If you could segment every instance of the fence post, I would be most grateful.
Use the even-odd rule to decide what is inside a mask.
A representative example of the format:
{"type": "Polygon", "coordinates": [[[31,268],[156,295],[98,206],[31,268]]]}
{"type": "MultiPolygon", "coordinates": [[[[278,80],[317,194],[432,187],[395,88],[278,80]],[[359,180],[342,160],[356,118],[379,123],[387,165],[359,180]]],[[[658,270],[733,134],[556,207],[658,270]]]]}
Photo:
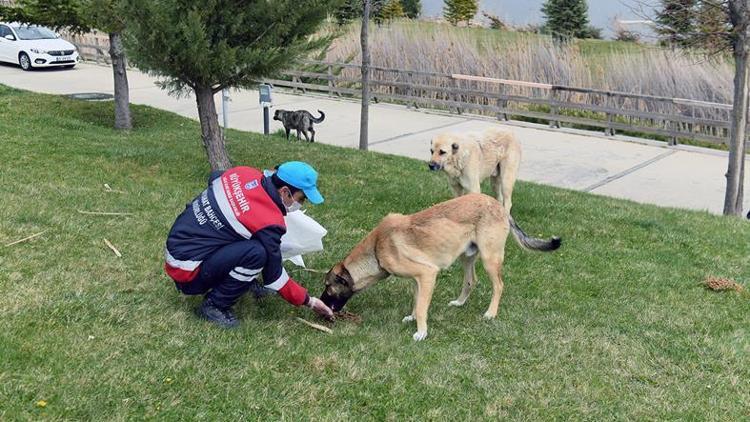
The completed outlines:
{"type": "Polygon", "coordinates": [[[612,93],[608,91],[607,95],[606,102],[607,113],[606,111],[607,122],[607,126],[605,130],[605,136],[615,136],[615,130],[612,126],[613,120],[613,115],[611,111],[614,109],[614,105],[612,104],[614,100],[612,93]]]}
{"type": "MultiPolygon", "coordinates": [[[[670,121],[669,124],[670,127],[673,132],[678,132],[679,130],[679,122],[674,121],[670,121]]],[[[669,140],[668,145],[673,146],[678,145],[678,139],[676,135],[672,135],[669,140]]]]}
{"type": "MultiPolygon", "coordinates": [[[[671,130],[675,133],[679,132],[679,122],[672,120],[670,120],[670,126],[671,130]]],[[[674,135],[670,137],[669,144],[670,146],[674,146],[678,144],[678,139],[676,135],[674,135]]],[[[677,106],[673,103],[671,103],[674,114],[679,114],[679,110],[677,106]]]]}
{"type": "MultiPolygon", "coordinates": [[[[373,86],[382,86],[380,85],[373,85],[372,81],[373,81],[374,76],[377,69],[373,69],[371,66],[369,69],[369,80],[370,88],[369,90],[370,94],[370,98],[373,103],[377,104],[379,103],[379,99],[377,95],[377,93],[373,93],[373,86]]],[[[381,73],[381,80],[382,78],[382,71],[381,73]]]]}
{"type": "Polygon", "coordinates": [[[333,97],[333,87],[334,89],[333,80],[333,73],[332,64],[328,64],[327,69],[328,81],[328,85],[329,97],[333,97]]]}
{"type": "MultiPolygon", "coordinates": [[[[452,96],[453,100],[456,104],[456,106],[455,106],[457,114],[461,115],[462,114],[462,110],[459,105],[461,101],[460,98],[460,94],[459,93],[454,91],[451,96],[452,96]]],[[[458,79],[453,79],[454,83],[454,88],[460,88],[458,79]]]]}
{"type": "MultiPolygon", "coordinates": [[[[508,100],[499,97],[496,103],[497,107],[503,110],[502,112],[498,113],[497,118],[502,121],[508,121],[509,119],[507,112],[504,111],[507,110],[508,100]]],[[[504,95],[506,91],[506,85],[500,83],[498,92],[500,96],[504,95]]]]}
{"type": "MultiPolygon", "coordinates": [[[[551,114],[556,117],[559,113],[559,106],[555,104],[557,100],[557,90],[555,86],[552,86],[549,96],[549,100],[551,104],[551,114]]],[[[560,128],[560,122],[556,120],[550,120],[549,125],[550,128],[560,128]]]]}
{"type": "Polygon", "coordinates": [[[413,83],[413,76],[412,72],[407,72],[406,75],[406,80],[407,86],[406,95],[409,99],[407,103],[407,108],[411,109],[413,104],[415,104],[416,103],[411,101],[411,97],[413,96],[413,91],[412,87],[413,83]]]}

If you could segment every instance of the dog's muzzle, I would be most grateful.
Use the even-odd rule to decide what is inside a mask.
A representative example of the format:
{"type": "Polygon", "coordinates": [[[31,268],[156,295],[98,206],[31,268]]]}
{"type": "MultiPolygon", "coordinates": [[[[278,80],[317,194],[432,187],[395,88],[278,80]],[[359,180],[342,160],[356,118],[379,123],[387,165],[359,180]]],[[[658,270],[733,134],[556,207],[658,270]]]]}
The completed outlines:
{"type": "Polygon", "coordinates": [[[428,166],[431,171],[437,171],[442,169],[442,166],[439,164],[434,162],[430,162],[429,161],[428,166]]]}
{"type": "Polygon", "coordinates": [[[345,305],[351,297],[351,294],[345,297],[343,296],[337,296],[329,295],[327,291],[324,291],[322,295],[320,296],[320,300],[335,312],[339,312],[345,305]]]}

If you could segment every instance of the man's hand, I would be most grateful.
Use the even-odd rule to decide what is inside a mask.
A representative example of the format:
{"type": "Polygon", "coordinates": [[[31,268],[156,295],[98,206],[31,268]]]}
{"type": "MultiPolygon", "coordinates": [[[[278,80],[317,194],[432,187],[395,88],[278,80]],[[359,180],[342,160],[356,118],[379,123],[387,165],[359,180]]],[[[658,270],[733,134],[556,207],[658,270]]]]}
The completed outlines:
{"type": "Polygon", "coordinates": [[[319,299],[315,297],[310,297],[307,306],[309,307],[319,315],[327,320],[331,321],[334,319],[333,312],[328,306],[319,299]]]}

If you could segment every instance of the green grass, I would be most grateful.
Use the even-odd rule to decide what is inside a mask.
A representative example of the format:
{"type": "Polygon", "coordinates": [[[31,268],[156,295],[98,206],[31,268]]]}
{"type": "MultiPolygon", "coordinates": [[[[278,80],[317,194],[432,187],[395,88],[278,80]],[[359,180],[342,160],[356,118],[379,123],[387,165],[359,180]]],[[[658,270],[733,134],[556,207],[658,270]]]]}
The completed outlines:
{"type": "MultiPolygon", "coordinates": [[[[400,279],[387,280],[349,301],[349,310],[363,316],[363,323],[337,322],[332,336],[314,331],[294,320],[294,315],[312,319],[309,310],[293,308],[278,298],[244,299],[238,306],[242,327],[231,332],[215,328],[192,316],[199,299],[179,295],[162,271],[162,247],[173,219],[204,186],[208,172],[196,122],[146,107],[133,106],[136,127],[129,135],[111,130],[112,104],[77,102],[58,97],[31,94],[0,87],[0,199],[0,420],[141,420],[244,420],[311,419],[323,420],[640,419],[736,420],[750,418],[750,300],[735,293],[715,294],[698,285],[707,274],[730,277],[744,283],[750,276],[750,226],[742,220],[642,205],[527,183],[518,183],[514,204],[515,219],[532,235],[562,235],[564,247],[555,254],[534,254],[509,246],[505,263],[505,292],[497,320],[482,320],[491,292],[485,275],[464,309],[446,306],[460,291],[461,273],[457,265],[441,273],[429,316],[430,338],[418,344],[411,339],[415,326],[399,322],[411,309],[411,281],[400,279]],[[134,217],[98,217],[78,214],[77,210],[134,212],[134,217]],[[5,248],[1,245],[47,229],[36,239],[5,248]],[[124,253],[118,260],[102,241],[106,237],[124,253]],[[103,183],[126,193],[104,193],[103,183]]],[[[329,231],[324,252],[308,256],[309,267],[324,270],[336,262],[388,212],[413,212],[450,197],[446,181],[415,160],[231,131],[229,147],[235,162],[265,168],[285,160],[304,159],[319,167],[326,203],[309,210],[329,231]]],[[[321,275],[288,268],[315,295],[322,291],[321,275]]]]}

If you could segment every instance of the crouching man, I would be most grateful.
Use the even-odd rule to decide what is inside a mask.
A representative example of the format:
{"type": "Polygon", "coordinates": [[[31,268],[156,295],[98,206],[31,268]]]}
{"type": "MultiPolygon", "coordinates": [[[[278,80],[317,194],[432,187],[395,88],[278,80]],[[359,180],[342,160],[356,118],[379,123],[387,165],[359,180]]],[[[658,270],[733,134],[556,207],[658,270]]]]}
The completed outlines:
{"type": "Polygon", "coordinates": [[[196,312],[199,316],[222,327],[229,328],[238,326],[238,320],[232,310],[233,305],[247,292],[258,277],[262,277],[264,287],[277,292],[285,300],[295,306],[307,306],[325,318],[332,318],[332,311],[319,299],[308,295],[307,290],[291,279],[281,264],[280,239],[286,231],[284,217],[288,211],[298,210],[306,198],[315,205],[324,201],[317,187],[317,172],[308,164],[301,162],[286,162],[277,167],[276,172],[267,174],[251,167],[235,167],[225,171],[212,173],[208,188],[192,201],[174,223],[167,238],[165,254],[165,270],[175,283],[177,290],[187,295],[206,295],[196,312]]]}

